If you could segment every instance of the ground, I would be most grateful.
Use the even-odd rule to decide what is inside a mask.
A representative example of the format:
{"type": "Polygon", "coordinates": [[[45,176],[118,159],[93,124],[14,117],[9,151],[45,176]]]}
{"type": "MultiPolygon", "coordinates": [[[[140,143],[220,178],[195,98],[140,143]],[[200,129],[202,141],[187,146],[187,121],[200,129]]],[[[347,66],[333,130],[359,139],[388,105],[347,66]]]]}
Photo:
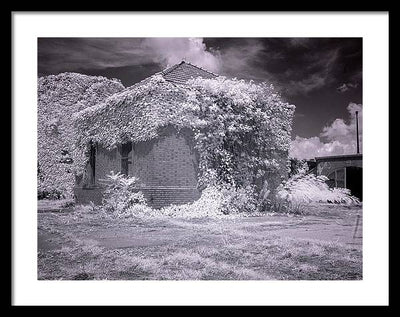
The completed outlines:
{"type": "Polygon", "coordinates": [[[55,205],[50,202],[40,202],[38,217],[38,280],[57,279],[75,280],[84,279],[137,280],[352,280],[362,280],[362,208],[331,205],[310,206],[308,215],[289,216],[280,214],[255,217],[219,219],[204,218],[192,219],[157,217],[143,217],[115,218],[100,215],[88,207],[72,207],[67,203],[55,205]]]}

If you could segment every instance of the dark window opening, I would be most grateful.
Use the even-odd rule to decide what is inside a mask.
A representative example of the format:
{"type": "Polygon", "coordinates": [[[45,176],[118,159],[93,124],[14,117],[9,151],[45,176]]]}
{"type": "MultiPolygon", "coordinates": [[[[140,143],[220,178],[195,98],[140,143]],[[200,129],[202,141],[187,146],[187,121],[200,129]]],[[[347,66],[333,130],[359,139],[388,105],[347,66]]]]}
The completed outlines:
{"type": "Polygon", "coordinates": [[[132,144],[133,143],[129,142],[121,145],[120,149],[121,161],[121,173],[127,176],[128,174],[129,176],[129,164],[133,163],[129,160],[129,153],[131,152],[132,148],[132,144]]]}
{"type": "Polygon", "coordinates": [[[89,185],[95,185],[95,172],[96,154],[96,149],[95,145],[91,142],[90,146],[89,163],[89,185]]]}
{"type": "Polygon", "coordinates": [[[362,168],[358,167],[347,167],[346,170],[346,178],[347,188],[350,189],[352,195],[358,197],[362,202],[362,168]]]}
{"type": "Polygon", "coordinates": [[[351,167],[346,167],[335,171],[328,175],[328,179],[327,183],[329,187],[334,188],[334,187],[345,188],[349,189],[352,195],[358,198],[362,201],[362,168],[350,166],[351,167]]]}

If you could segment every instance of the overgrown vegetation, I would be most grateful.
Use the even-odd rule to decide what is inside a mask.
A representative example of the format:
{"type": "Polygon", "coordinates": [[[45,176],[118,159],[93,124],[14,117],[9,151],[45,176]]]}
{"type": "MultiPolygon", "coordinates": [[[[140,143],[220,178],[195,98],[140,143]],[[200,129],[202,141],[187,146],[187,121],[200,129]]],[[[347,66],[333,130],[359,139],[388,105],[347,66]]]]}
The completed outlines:
{"type": "Polygon", "coordinates": [[[284,181],[277,189],[276,194],[271,201],[271,206],[274,211],[294,213],[305,213],[308,205],[315,203],[326,203],[352,205],[360,205],[359,199],[351,195],[350,190],[345,188],[329,188],[326,182],[328,179],[325,175],[317,176],[313,174],[306,174],[300,173],[293,176],[287,181],[284,181]]]}
{"type": "Polygon", "coordinates": [[[113,171],[108,175],[107,175],[105,180],[103,180],[103,184],[105,188],[103,195],[102,202],[102,206],[106,212],[110,212],[120,216],[126,214],[127,210],[133,206],[138,204],[142,205],[146,205],[146,200],[142,193],[137,190],[137,178],[133,177],[128,177],[120,173],[114,173],[113,171]]]}
{"type": "MultiPolygon", "coordinates": [[[[228,79],[221,76],[214,79],[193,79],[185,85],[176,85],[167,81],[160,75],[154,75],[95,106],[83,110],[74,117],[79,136],[77,146],[83,154],[88,143],[93,142],[100,144],[107,149],[113,149],[119,144],[130,141],[135,142],[150,140],[157,137],[161,127],[172,126],[179,130],[183,128],[189,128],[194,132],[195,148],[199,154],[199,185],[202,190],[211,187],[220,188],[221,192],[231,191],[237,195],[245,191],[259,192],[266,178],[272,191],[286,178],[289,168],[287,155],[290,143],[291,125],[295,107],[285,102],[273,87],[264,83],[258,84],[235,79],[228,79]]],[[[80,165],[77,173],[84,173],[84,165],[80,165]]],[[[232,209],[238,208],[231,204],[232,209]]],[[[245,206],[252,207],[254,203],[245,206]]]]}
{"type": "Polygon", "coordinates": [[[174,217],[189,218],[199,218],[203,217],[220,218],[226,218],[227,215],[234,216],[246,216],[255,213],[258,209],[256,196],[253,187],[241,188],[236,188],[232,186],[209,186],[203,190],[201,197],[196,201],[189,204],[168,206],[163,208],[159,211],[160,214],[174,217]]]}
{"type": "MultiPolygon", "coordinates": [[[[38,89],[39,115],[39,164],[38,168],[39,196],[59,198],[70,196],[75,179],[74,175],[83,176],[88,158],[87,152],[89,144],[96,143],[110,149],[129,141],[134,142],[156,139],[161,128],[171,125],[177,129],[190,128],[194,133],[194,147],[199,155],[199,186],[203,193],[199,201],[181,206],[170,206],[162,209],[163,214],[178,215],[216,215],[278,211],[300,213],[306,204],[321,202],[352,204],[359,203],[346,189],[329,189],[324,178],[305,174],[307,167],[306,161],[290,162],[288,155],[292,122],[295,107],[284,101],[271,85],[221,77],[211,79],[192,79],[185,85],[177,85],[167,81],[160,75],[154,75],[137,84],[122,91],[123,87],[120,81],[69,73],[40,78],[38,89]]],[[[103,203],[105,210],[116,214],[149,213],[151,208],[147,207],[144,197],[137,189],[140,180],[124,177],[120,174],[111,174],[108,178],[103,203]]]]}
{"type": "Polygon", "coordinates": [[[91,205],[89,209],[107,216],[118,217],[129,217],[142,216],[161,217],[166,216],[171,217],[194,218],[200,218],[204,217],[219,218],[229,215],[246,215],[254,213],[258,210],[258,202],[253,185],[246,188],[236,188],[232,186],[209,186],[203,190],[200,199],[192,203],[180,205],[172,205],[159,209],[161,210],[154,209],[147,205],[146,199],[138,186],[138,178],[126,176],[120,173],[111,172],[103,181],[104,191],[102,202],[100,206],[91,205]]]}
{"type": "Polygon", "coordinates": [[[90,76],[74,73],[61,73],[61,74],[42,77],[38,79],[38,174],[38,198],[51,198],[55,199],[72,197],[73,188],[75,180],[76,167],[82,165],[82,161],[86,161],[85,151],[80,151],[81,155],[75,155],[77,142],[77,133],[72,120],[73,115],[81,110],[94,105],[124,88],[120,81],[116,79],[111,80],[103,77],[90,76]]]}

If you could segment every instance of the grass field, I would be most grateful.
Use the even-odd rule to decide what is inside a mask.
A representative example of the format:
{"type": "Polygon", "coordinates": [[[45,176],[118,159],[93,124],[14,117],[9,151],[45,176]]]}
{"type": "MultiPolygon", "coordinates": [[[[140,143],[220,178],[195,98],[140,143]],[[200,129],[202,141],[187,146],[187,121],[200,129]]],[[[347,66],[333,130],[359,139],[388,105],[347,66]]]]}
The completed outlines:
{"type": "Polygon", "coordinates": [[[124,219],[105,217],[93,212],[83,212],[77,207],[67,209],[63,212],[56,212],[46,204],[47,208],[38,213],[38,280],[90,280],[95,279],[108,280],[358,280],[362,279],[362,216],[361,207],[351,207],[322,205],[310,207],[310,213],[304,216],[268,215],[260,217],[251,217],[231,219],[212,219],[208,218],[190,219],[159,217],[133,217],[124,219]],[[357,218],[359,225],[355,233],[357,218]]]}

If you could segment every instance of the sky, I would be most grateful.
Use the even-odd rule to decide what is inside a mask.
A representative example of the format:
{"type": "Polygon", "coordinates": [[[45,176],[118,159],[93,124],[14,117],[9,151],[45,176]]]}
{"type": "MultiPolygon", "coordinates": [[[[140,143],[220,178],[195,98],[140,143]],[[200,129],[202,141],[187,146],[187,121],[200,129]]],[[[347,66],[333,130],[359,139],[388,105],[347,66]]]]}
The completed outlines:
{"type": "Polygon", "coordinates": [[[296,106],[292,135],[291,156],[301,159],[308,159],[320,156],[356,153],[356,110],[358,114],[360,148],[362,154],[362,38],[357,38],[38,38],[38,77],[65,72],[76,72],[84,74],[117,78],[127,87],[149,76],[183,60],[224,76],[270,83],[280,92],[284,100],[296,106]]]}

